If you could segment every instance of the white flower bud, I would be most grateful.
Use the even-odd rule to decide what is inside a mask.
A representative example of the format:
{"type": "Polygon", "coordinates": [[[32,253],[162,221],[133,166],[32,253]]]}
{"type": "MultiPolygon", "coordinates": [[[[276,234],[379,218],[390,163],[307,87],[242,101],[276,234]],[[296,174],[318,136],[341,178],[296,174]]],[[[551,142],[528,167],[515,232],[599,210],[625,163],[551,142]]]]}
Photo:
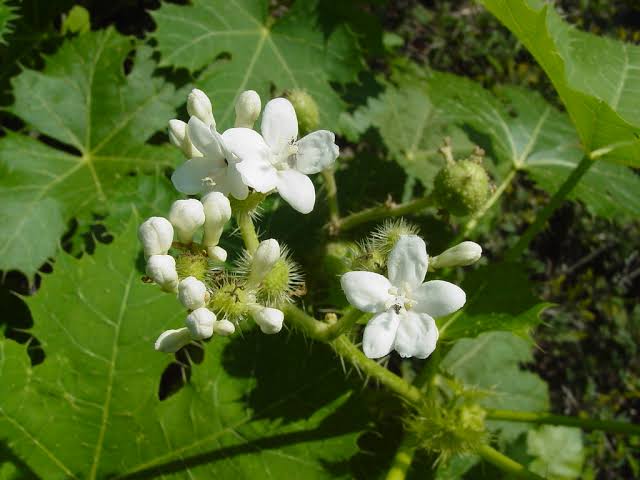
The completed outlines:
{"type": "Polygon", "coordinates": [[[250,277],[249,275],[248,283],[254,285],[259,283],[271,270],[275,264],[280,258],[281,253],[279,243],[274,239],[269,239],[261,242],[252,258],[250,277]]]}
{"type": "Polygon", "coordinates": [[[153,255],[148,258],[146,268],[146,272],[149,277],[164,290],[168,292],[174,292],[178,285],[178,275],[176,269],[176,263],[174,258],[169,255],[153,255]]]}
{"type": "Polygon", "coordinates": [[[273,334],[277,333],[282,329],[284,317],[283,312],[275,308],[263,307],[258,306],[258,307],[252,310],[252,316],[262,332],[266,334],[273,334]]]}
{"type": "Polygon", "coordinates": [[[208,126],[215,128],[215,122],[212,111],[212,105],[210,100],[204,92],[198,89],[194,89],[188,94],[187,105],[187,110],[190,116],[195,116],[208,126]]]}
{"type": "Polygon", "coordinates": [[[169,121],[169,128],[168,132],[171,143],[182,150],[183,154],[187,158],[201,157],[202,155],[195,147],[190,140],[186,123],[177,119],[173,119],[169,121]]]}
{"type": "Polygon", "coordinates": [[[155,342],[155,350],[166,353],[174,353],[186,345],[191,342],[191,336],[187,328],[182,328],[175,330],[168,330],[162,333],[155,342]]]}
{"type": "Polygon", "coordinates": [[[215,323],[213,329],[214,333],[221,336],[229,336],[235,332],[235,327],[233,323],[228,320],[224,319],[215,323]]]}
{"type": "Polygon", "coordinates": [[[169,214],[169,219],[175,228],[178,240],[186,244],[190,244],[197,229],[203,225],[205,221],[204,209],[202,203],[196,199],[188,199],[175,201],[171,207],[169,214]]]}
{"type": "Polygon", "coordinates": [[[138,232],[138,238],[143,245],[145,257],[156,255],[165,255],[169,250],[173,241],[173,228],[170,222],[166,219],[162,217],[151,217],[140,225],[138,232]]]}
{"type": "Polygon", "coordinates": [[[465,241],[447,250],[441,254],[431,259],[430,263],[430,267],[434,269],[451,267],[464,266],[470,265],[479,260],[482,254],[482,250],[481,246],[474,242],[469,241],[465,241]]]}
{"type": "Polygon", "coordinates": [[[207,247],[207,254],[210,259],[216,262],[224,263],[227,258],[227,251],[221,247],[216,245],[217,246],[213,246],[207,247]]]}
{"type": "Polygon", "coordinates": [[[216,315],[206,308],[198,308],[189,314],[186,319],[186,325],[193,339],[198,340],[208,338],[213,335],[214,324],[216,323],[216,315]]]}
{"type": "Polygon", "coordinates": [[[242,93],[238,98],[235,107],[236,116],[235,127],[242,127],[251,129],[259,115],[261,110],[261,101],[258,93],[252,90],[242,92],[242,93]]]}
{"type": "Polygon", "coordinates": [[[206,287],[204,283],[192,276],[190,276],[179,282],[178,289],[178,298],[184,307],[190,310],[195,310],[205,306],[207,295],[206,287]]]}
{"type": "Polygon", "coordinates": [[[231,219],[231,207],[228,198],[219,192],[211,192],[202,197],[201,201],[203,206],[205,219],[204,226],[204,230],[203,245],[208,246],[217,246],[225,225],[231,219]]]}

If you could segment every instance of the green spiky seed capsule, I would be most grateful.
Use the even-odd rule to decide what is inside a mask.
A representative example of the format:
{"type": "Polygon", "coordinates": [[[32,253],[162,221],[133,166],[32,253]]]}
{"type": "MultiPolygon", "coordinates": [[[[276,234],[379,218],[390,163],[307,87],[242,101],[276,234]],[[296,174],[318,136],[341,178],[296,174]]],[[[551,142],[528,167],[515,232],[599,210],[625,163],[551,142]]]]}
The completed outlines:
{"type": "Polygon", "coordinates": [[[475,159],[466,159],[453,162],[448,162],[438,174],[434,181],[433,195],[440,207],[456,216],[466,216],[476,212],[487,202],[490,192],[490,179],[484,167],[475,159]]]}
{"type": "Polygon", "coordinates": [[[299,135],[302,136],[312,131],[317,130],[319,123],[319,112],[317,104],[311,95],[304,90],[294,89],[288,93],[287,97],[294,107],[298,121],[299,131],[299,135]]]}
{"type": "Polygon", "coordinates": [[[243,319],[249,312],[250,297],[245,290],[233,283],[226,283],[214,292],[210,300],[209,305],[216,313],[221,318],[226,318],[237,321],[243,319]]]}
{"type": "Polygon", "coordinates": [[[209,268],[209,263],[207,258],[201,255],[189,253],[182,253],[176,260],[176,268],[179,278],[182,279],[192,276],[201,281],[204,281],[207,272],[209,268]]]}
{"type": "Polygon", "coordinates": [[[267,298],[278,299],[286,297],[289,289],[289,266],[285,259],[280,259],[275,264],[269,273],[262,279],[261,288],[262,292],[267,298]]]}

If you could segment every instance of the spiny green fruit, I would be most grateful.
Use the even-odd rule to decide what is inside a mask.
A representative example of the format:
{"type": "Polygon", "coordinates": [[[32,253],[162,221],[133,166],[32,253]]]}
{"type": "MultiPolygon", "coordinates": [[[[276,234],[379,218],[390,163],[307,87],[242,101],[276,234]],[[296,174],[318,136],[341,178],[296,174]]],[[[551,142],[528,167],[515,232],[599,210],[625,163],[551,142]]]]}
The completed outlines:
{"type": "Polygon", "coordinates": [[[192,276],[201,281],[204,281],[206,274],[209,269],[209,263],[206,256],[190,253],[184,253],[176,258],[176,268],[179,278],[182,279],[192,276]]]}
{"type": "Polygon", "coordinates": [[[311,95],[304,90],[294,89],[287,94],[287,97],[294,107],[298,121],[299,129],[299,136],[303,136],[312,131],[317,130],[319,123],[319,112],[317,104],[311,95]]]}
{"type": "Polygon", "coordinates": [[[456,216],[466,216],[476,212],[487,202],[490,192],[490,180],[488,174],[475,155],[470,158],[456,161],[448,161],[435,178],[433,194],[435,199],[441,208],[456,216]]]}
{"type": "Polygon", "coordinates": [[[209,305],[215,312],[219,318],[227,318],[233,321],[238,321],[244,319],[249,311],[250,298],[245,290],[233,282],[229,282],[224,284],[213,293],[210,300],[209,305]]]}

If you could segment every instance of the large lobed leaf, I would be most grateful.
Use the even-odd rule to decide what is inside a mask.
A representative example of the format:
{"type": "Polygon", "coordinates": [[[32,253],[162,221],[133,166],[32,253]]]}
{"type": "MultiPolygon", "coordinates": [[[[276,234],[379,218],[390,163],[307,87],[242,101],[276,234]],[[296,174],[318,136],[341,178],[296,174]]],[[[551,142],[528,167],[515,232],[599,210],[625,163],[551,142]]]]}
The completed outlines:
{"type": "Polygon", "coordinates": [[[121,196],[138,188],[127,178],[131,173],[141,171],[157,172],[158,167],[172,165],[176,154],[169,149],[145,144],[146,140],[172,117],[177,100],[173,87],[152,74],[155,67],[149,47],[138,47],[131,71],[125,76],[125,62],[135,45],[131,38],[120,35],[112,29],[82,35],[64,43],[53,56],[48,57],[43,72],[25,70],[13,80],[15,104],[9,109],[40,134],[38,138],[9,131],[0,141],[0,168],[2,175],[0,182],[0,270],[18,269],[30,276],[57,251],[58,241],[69,219],[75,216],[90,217],[92,213],[106,213],[117,204],[121,196]]]}
{"type": "Polygon", "coordinates": [[[225,1],[195,0],[188,7],[166,3],[158,10],[151,12],[158,27],[153,37],[157,40],[162,65],[186,68],[192,72],[208,67],[196,77],[197,86],[210,94],[213,100],[217,122],[226,128],[233,123],[235,98],[244,90],[254,89],[264,98],[270,98],[272,86],[278,94],[287,89],[298,88],[307,90],[319,104],[321,127],[335,130],[336,122],[344,104],[329,82],[346,82],[353,79],[363,65],[353,37],[343,26],[334,31],[327,40],[316,24],[315,2],[298,1],[284,17],[276,20],[268,14],[268,3],[264,0],[241,0],[225,1]]]}
{"type": "Polygon", "coordinates": [[[162,293],[156,286],[144,284],[135,263],[140,259],[134,221],[112,246],[100,246],[94,255],[78,260],[63,253],[57,259],[53,274],[46,276],[38,295],[27,299],[35,323],[31,332],[41,343],[46,355],[44,363],[31,368],[25,348],[9,340],[0,341],[0,442],[6,442],[17,458],[43,478],[149,478],[160,474],[169,478],[319,478],[342,476],[345,461],[357,451],[356,439],[365,422],[335,358],[327,349],[315,347],[312,356],[305,341],[251,332],[229,339],[215,338],[205,346],[204,361],[193,368],[189,384],[163,402],[157,398],[160,375],[173,358],[153,350],[153,340],[163,329],[180,327],[186,314],[173,296],[162,293]]]}
{"type": "Polygon", "coordinates": [[[575,29],[565,22],[551,5],[541,0],[481,0],[482,4],[510,29],[534,56],[550,78],[564,103],[578,132],[587,153],[603,149],[605,159],[634,166],[640,166],[640,62],[640,47],[608,39],[601,38],[575,29]]]}

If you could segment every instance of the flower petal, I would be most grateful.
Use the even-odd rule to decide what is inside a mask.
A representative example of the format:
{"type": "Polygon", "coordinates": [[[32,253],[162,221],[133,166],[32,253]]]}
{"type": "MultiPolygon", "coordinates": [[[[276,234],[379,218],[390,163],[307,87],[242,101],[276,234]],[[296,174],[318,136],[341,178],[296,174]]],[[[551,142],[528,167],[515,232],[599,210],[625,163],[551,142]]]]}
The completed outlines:
{"type": "Polygon", "coordinates": [[[352,271],[344,274],[341,278],[341,286],[350,304],[362,311],[373,313],[381,312],[387,310],[387,302],[393,298],[389,293],[391,285],[388,279],[381,275],[376,273],[364,271],[352,271]]]}
{"type": "Polygon", "coordinates": [[[405,284],[412,288],[416,288],[422,284],[428,269],[428,257],[424,241],[419,237],[415,235],[404,235],[397,241],[388,258],[388,277],[392,284],[399,287],[405,284]]]}
{"type": "Polygon", "coordinates": [[[286,148],[288,144],[296,140],[298,133],[298,122],[294,107],[289,100],[282,98],[275,98],[267,103],[262,116],[261,131],[266,142],[271,148],[274,153],[279,154],[286,148]]]}
{"type": "Polygon", "coordinates": [[[332,165],[335,161],[339,154],[339,149],[335,143],[335,134],[326,130],[320,130],[308,134],[297,142],[298,150],[296,157],[296,161],[295,168],[302,173],[307,174],[312,174],[317,173],[332,165]]]}
{"type": "Polygon", "coordinates": [[[311,180],[305,175],[295,170],[290,169],[278,172],[278,176],[277,187],[278,191],[284,200],[296,210],[304,214],[310,213],[313,210],[315,202],[315,188],[311,180]]]}
{"type": "Polygon", "coordinates": [[[452,283],[440,280],[433,280],[423,284],[412,293],[412,299],[417,302],[412,308],[413,311],[424,313],[436,318],[448,315],[460,309],[466,303],[466,294],[461,288],[452,283]]]}
{"type": "Polygon", "coordinates": [[[197,194],[206,190],[203,179],[211,175],[213,169],[211,163],[207,157],[195,157],[185,162],[176,169],[172,175],[171,179],[176,189],[182,193],[189,195],[197,194]]]}
{"type": "Polygon", "coordinates": [[[247,186],[244,182],[240,173],[237,169],[238,163],[234,164],[230,164],[226,171],[226,175],[224,181],[224,186],[232,196],[239,200],[244,200],[248,195],[249,191],[247,186]]]}
{"type": "Polygon", "coordinates": [[[188,135],[191,142],[196,148],[200,152],[205,156],[211,158],[211,161],[215,162],[215,166],[223,166],[224,152],[220,134],[213,130],[198,118],[192,115],[188,123],[188,135]]]}
{"type": "Polygon", "coordinates": [[[412,311],[408,311],[400,315],[400,320],[395,339],[393,348],[403,357],[414,357],[422,359],[427,358],[435,349],[439,334],[437,327],[433,318],[426,314],[416,313],[412,311]]]}
{"type": "Polygon", "coordinates": [[[364,331],[363,340],[363,351],[366,356],[373,359],[382,357],[390,353],[393,347],[400,321],[400,316],[392,310],[390,310],[374,316],[367,324],[364,331]]]}

